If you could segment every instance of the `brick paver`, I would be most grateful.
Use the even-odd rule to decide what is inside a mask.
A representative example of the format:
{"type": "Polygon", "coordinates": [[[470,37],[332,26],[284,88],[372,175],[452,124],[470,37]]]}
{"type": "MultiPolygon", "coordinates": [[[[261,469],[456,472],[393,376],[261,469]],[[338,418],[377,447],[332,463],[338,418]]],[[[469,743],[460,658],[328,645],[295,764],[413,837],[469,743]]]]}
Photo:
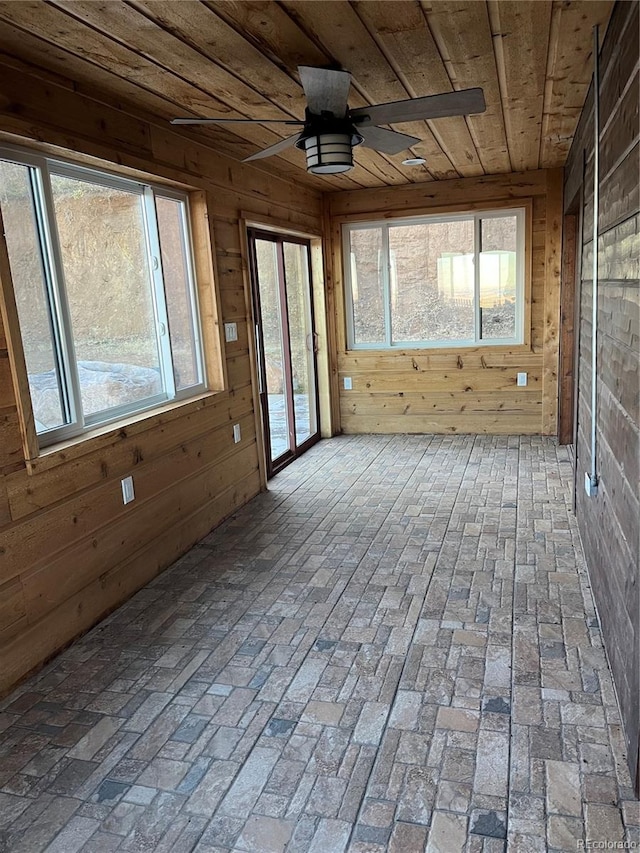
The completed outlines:
{"type": "Polygon", "coordinates": [[[0,704],[0,850],[12,853],[141,851],[279,853],[359,853],[575,851],[584,840],[640,842],[640,818],[622,752],[620,721],[570,503],[571,461],[552,439],[512,437],[361,436],[324,441],[272,481],[270,488],[0,704]]]}

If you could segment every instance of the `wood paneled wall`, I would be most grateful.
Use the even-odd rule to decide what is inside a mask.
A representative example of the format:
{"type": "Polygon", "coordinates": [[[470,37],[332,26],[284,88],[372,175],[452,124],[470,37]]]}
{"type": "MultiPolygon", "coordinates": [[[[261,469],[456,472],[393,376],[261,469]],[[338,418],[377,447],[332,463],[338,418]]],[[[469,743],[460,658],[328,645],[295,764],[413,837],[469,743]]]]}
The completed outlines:
{"type": "Polygon", "coordinates": [[[639,5],[637,1],[617,3],[601,50],[600,123],[600,178],[598,290],[596,452],[599,485],[597,497],[588,497],[583,487],[585,472],[591,471],[591,404],[593,201],[593,90],[587,100],[566,168],[566,203],[573,206],[576,198],[582,198],[582,227],[581,268],[578,287],[580,293],[576,467],[576,509],[591,581],[623,716],[630,767],[638,789],[640,722],[640,400],[640,216],[638,168],[639,146],[639,5]]]}
{"type": "Polygon", "coordinates": [[[248,300],[241,253],[240,217],[250,215],[272,217],[296,230],[320,231],[322,199],[315,191],[237,163],[145,116],[127,114],[121,106],[77,94],[73,83],[15,63],[0,66],[0,138],[17,142],[33,139],[192,186],[204,194],[210,220],[204,234],[213,232],[221,319],[238,323],[238,340],[225,346],[226,389],[117,429],[25,464],[5,333],[0,321],[0,694],[140,588],[261,489],[249,351],[248,300]],[[137,499],[126,507],[122,504],[120,478],[133,473],[137,499]],[[233,444],[232,424],[240,423],[243,440],[233,444]]]}
{"type": "Polygon", "coordinates": [[[403,187],[335,193],[328,196],[332,248],[332,282],[335,293],[341,426],[345,433],[484,433],[555,434],[557,425],[559,300],[560,289],[562,192],[562,170],[540,170],[488,177],[459,179],[403,187]],[[346,321],[342,271],[341,224],[346,221],[361,221],[424,214],[443,210],[490,209],[505,202],[514,206],[530,204],[527,256],[530,277],[529,344],[516,347],[494,347],[363,351],[346,349],[346,321]],[[528,386],[517,387],[517,372],[528,372],[528,386]],[[352,390],[344,390],[344,377],[352,378],[352,390]]]}

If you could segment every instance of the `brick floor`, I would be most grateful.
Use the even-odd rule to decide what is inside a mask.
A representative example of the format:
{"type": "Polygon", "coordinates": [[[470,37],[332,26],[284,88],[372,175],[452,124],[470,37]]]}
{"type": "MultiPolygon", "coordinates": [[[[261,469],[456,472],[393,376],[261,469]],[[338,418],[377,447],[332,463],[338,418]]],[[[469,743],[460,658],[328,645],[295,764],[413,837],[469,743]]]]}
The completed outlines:
{"type": "Polygon", "coordinates": [[[564,449],[543,438],[374,436],[325,440],[272,481],[270,492],[260,496],[0,705],[0,849],[11,853],[140,851],[278,853],[359,853],[576,851],[579,841],[640,841],[640,818],[624,760],[620,723],[569,499],[571,465],[564,449]]]}

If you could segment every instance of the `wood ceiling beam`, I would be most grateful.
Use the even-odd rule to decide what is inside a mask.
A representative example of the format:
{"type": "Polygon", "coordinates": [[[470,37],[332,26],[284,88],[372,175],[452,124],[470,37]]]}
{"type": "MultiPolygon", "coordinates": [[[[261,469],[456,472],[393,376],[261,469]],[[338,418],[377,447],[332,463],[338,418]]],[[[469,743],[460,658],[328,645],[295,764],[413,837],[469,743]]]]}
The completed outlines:
{"type": "Polygon", "coordinates": [[[321,49],[300,29],[292,18],[273,0],[202,0],[205,4],[237,31],[275,64],[286,70],[293,69],[299,65],[324,66],[330,61],[325,51],[321,49]]]}
{"type": "Polygon", "coordinates": [[[569,151],[578,120],[582,110],[593,71],[593,26],[599,24],[602,38],[612,7],[610,0],[592,0],[588,3],[567,3],[562,0],[553,0],[550,37],[544,97],[539,163],[544,168],[556,166],[560,160],[564,161],[569,151]]]}
{"type": "Polygon", "coordinates": [[[513,168],[518,171],[538,166],[542,125],[542,118],[551,18],[551,0],[538,0],[534,4],[517,0],[488,0],[488,9],[500,82],[510,157],[513,168]]]}
{"type": "MultiPolygon", "coordinates": [[[[257,92],[261,101],[267,101],[294,118],[303,119],[306,105],[304,93],[296,76],[276,65],[258,49],[208,7],[197,0],[130,0],[129,5],[144,16],[152,24],[198,53],[205,71],[212,64],[212,73],[224,78],[219,69],[231,75],[251,92],[253,98],[257,92]]],[[[261,108],[258,102],[255,109],[261,108]]]]}
{"type": "Polygon", "coordinates": [[[502,103],[495,56],[486,3],[455,0],[448,2],[437,0],[422,0],[421,5],[453,87],[459,89],[481,86],[484,91],[487,108],[485,113],[468,117],[467,122],[486,174],[512,172],[512,165],[509,157],[502,103]]]}
{"type": "MultiPolygon", "coordinates": [[[[380,50],[411,97],[420,97],[449,92],[454,90],[439,52],[419,4],[413,0],[396,0],[393,5],[393,14],[390,14],[389,4],[383,0],[353,0],[352,5],[380,50]]],[[[464,116],[456,116],[427,123],[434,137],[460,176],[477,176],[485,173],[464,116]]]]}

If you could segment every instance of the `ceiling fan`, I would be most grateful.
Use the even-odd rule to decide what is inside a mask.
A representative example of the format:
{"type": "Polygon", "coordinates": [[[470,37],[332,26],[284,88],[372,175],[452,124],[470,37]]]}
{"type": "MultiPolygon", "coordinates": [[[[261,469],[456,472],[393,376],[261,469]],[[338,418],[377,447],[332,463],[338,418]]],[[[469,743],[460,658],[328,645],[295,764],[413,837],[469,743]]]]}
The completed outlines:
{"type": "Polygon", "coordinates": [[[353,166],[353,147],[360,144],[387,154],[395,154],[419,142],[419,138],[380,127],[384,125],[401,122],[480,113],[486,109],[483,90],[475,88],[364,107],[349,110],[348,103],[351,75],[347,71],[299,65],[298,70],[307,101],[304,120],[245,119],[227,118],[175,118],[170,123],[176,125],[197,125],[235,123],[275,123],[301,127],[300,131],[246,158],[244,162],[275,156],[293,145],[305,151],[308,171],[317,174],[335,174],[347,171],[353,166]]]}

